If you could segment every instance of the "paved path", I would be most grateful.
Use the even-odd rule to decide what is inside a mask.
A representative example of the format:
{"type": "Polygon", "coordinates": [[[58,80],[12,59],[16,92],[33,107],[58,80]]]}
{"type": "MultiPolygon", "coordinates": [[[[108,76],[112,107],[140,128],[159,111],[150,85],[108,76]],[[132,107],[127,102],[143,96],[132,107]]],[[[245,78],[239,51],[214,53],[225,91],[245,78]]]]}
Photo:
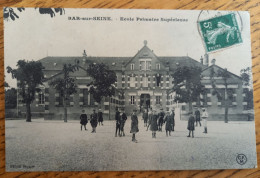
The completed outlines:
{"type": "Polygon", "coordinates": [[[186,129],[187,125],[187,121],[176,121],[175,131],[171,137],[166,137],[165,132],[159,132],[156,139],[152,138],[151,131],[146,131],[140,116],[139,119],[139,128],[140,132],[136,135],[138,143],[131,142],[130,125],[130,116],[126,123],[125,127],[126,137],[115,137],[115,121],[105,121],[103,126],[97,126],[97,133],[91,133],[90,125],[87,125],[88,131],[80,131],[80,126],[79,121],[70,121],[67,123],[60,121],[45,121],[42,119],[34,119],[32,123],[28,123],[23,120],[10,120],[6,121],[6,171],[39,171],[43,170],[50,171],[72,171],[95,170],[148,170],[195,169],[211,169],[216,168],[220,169],[231,168],[253,168],[256,163],[255,152],[256,154],[254,131],[254,122],[231,122],[227,124],[223,122],[208,122],[208,134],[203,134],[203,127],[196,127],[195,134],[195,138],[187,138],[188,130],[186,129]],[[247,163],[243,165],[237,164],[236,158],[241,152],[247,156],[247,163]]]}

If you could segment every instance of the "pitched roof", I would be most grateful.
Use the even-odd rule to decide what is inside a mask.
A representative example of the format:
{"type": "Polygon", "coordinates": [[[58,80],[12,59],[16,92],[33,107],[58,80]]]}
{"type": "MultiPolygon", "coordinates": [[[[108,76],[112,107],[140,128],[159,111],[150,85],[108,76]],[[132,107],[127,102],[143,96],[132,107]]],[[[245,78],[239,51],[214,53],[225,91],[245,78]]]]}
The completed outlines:
{"type": "MultiPolygon", "coordinates": [[[[61,57],[53,57],[49,56],[42,59],[40,61],[45,68],[45,70],[61,70],[63,66],[63,64],[75,64],[78,60],[80,66],[83,66],[83,58],[85,58],[81,56],[61,57]]],[[[170,69],[171,70],[175,70],[177,67],[182,66],[195,66],[202,67],[202,69],[204,69],[208,67],[195,60],[187,56],[173,57],[169,56],[165,56],[163,57],[157,56],[158,60],[160,60],[166,67],[168,62],[170,69]]],[[[122,65],[126,65],[133,57],[95,57],[90,56],[86,57],[86,63],[101,63],[101,62],[109,66],[109,69],[114,70],[120,70],[122,69],[122,65]]]]}
{"type": "MultiPolygon", "coordinates": [[[[224,71],[222,70],[226,70],[221,67],[215,64],[212,65],[207,67],[203,69],[202,73],[207,70],[208,70],[213,67],[217,67],[218,69],[224,71]]],[[[227,71],[230,75],[234,76],[239,79],[243,79],[241,77],[227,70],[227,71]]]]}
{"type": "MultiPolygon", "coordinates": [[[[80,66],[84,66],[83,63],[83,58],[85,57],[79,56],[72,56],[70,57],[46,57],[40,60],[40,61],[45,68],[45,70],[61,70],[63,66],[64,63],[69,64],[67,63],[73,64],[77,63],[78,60],[80,62],[78,63],[80,66]]],[[[109,69],[114,70],[121,70],[122,64],[126,64],[131,58],[132,57],[91,57],[91,56],[86,58],[86,63],[101,63],[101,62],[109,66],[109,69]]]]}

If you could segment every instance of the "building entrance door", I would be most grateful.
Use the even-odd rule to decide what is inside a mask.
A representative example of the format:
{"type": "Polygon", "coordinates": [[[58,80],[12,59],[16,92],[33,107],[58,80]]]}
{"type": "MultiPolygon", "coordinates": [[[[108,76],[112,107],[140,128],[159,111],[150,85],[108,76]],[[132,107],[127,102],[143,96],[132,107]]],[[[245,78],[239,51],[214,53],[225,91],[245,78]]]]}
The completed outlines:
{"type": "Polygon", "coordinates": [[[142,109],[146,109],[150,108],[150,94],[141,94],[140,99],[140,111],[142,109]]]}

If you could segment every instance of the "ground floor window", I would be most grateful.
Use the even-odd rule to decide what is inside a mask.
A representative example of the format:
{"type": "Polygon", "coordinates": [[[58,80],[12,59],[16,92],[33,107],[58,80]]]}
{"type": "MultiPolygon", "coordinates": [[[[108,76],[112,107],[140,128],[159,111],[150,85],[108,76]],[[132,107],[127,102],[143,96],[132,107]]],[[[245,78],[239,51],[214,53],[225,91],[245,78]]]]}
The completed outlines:
{"type": "Polygon", "coordinates": [[[131,104],[135,104],[135,96],[131,96],[131,104]]]}
{"type": "Polygon", "coordinates": [[[44,104],[45,100],[44,95],[44,93],[40,92],[38,95],[39,100],[39,104],[44,104]]]}

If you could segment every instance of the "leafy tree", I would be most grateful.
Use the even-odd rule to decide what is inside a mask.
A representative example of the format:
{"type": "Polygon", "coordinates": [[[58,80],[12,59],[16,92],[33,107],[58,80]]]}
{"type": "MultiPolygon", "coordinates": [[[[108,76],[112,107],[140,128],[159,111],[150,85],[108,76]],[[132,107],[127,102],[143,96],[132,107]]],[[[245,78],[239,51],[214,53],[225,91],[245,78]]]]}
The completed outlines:
{"type": "Polygon", "coordinates": [[[243,101],[247,102],[247,106],[246,104],[247,110],[253,109],[254,105],[253,104],[253,89],[251,85],[252,84],[251,79],[252,79],[251,76],[251,69],[252,68],[248,67],[244,69],[243,68],[240,72],[240,75],[243,81],[243,86],[246,86],[246,88],[244,88],[244,92],[245,96],[244,98],[245,100],[243,101]]]}
{"type": "MultiPolygon", "coordinates": [[[[60,13],[58,14],[63,15],[65,12],[64,8],[36,8],[34,9],[39,10],[39,13],[42,14],[48,14],[52,17],[51,18],[55,17],[55,14],[60,13]]],[[[17,12],[15,12],[14,8],[6,7],[4,9],[4,20],[8,20],[10,17],[14,22],[14,20],[19,18],[19,15],[18,17],[17,12]]],[[[25,11],[25,8],[15,8],[20,12],[25,11]]]]}
{"type": "Polygon", "coordinates": [[[232,102],[233,97],[233,93],[232,89],[228,89],[228,85],[227,81],[230,77],[231,79],[231,74],[226,70],[228,69],[222,70],[217,70],[219,71],[215,72],[214,68],[211,68],[211,70],[210,77],[213,90],[212,93],[213,96],[217,96],[218,99],[222,101],[224,101],[225,111],[225,117],[224,119],[225,123],[228,123],[228,115],[229,103],[232,102]],[[225,88],[224,89],[224,93],[221,93],[221,89],[216,87],[216,77],[220,77],[224,83],[225,88]]]}
{"type": "Polygon", "coordinates": [[[91,63],[87,69],[87,73],[92,77],[93,80],[86,86],[90,86],[89,92],[93,95],[94,100],[99,103],[100,103],[103,97],[110,97],[115,94],[115,88],[113,85],[116,81],[116,75],[114,71],[108,69],[110,68],[103,63],[97,64],[92,63],[92,65],[91,63]]]}
{"type": "Polygon", "coordinates": [[[42,85],[42,81],[44,77],[43,72],[44,67],[42,66],[41,62],[35,61],[31,61],[19,60],[17,63],[17,69],[12,69],[9,65],[7,68],[7,72],[12,74],[12,78],[16,78],[17,80],[17,85],[19,89],[19,95],[22,96],[22,102],[26,104],[26,120],[27,122],[31,122],[31,110],[30,106],[33,101],[34,101],[35,97],[35,92],[38,92],[39,90],[37,87],[40,85],[42,85]]]}
{"type": "Polygon", "coordinates": [[[62,71],[63,77],[61,78],[57,78],[53,80],[49,83],[50,85],[51,86],[59,92],[60,96],[61,98],[62,96],[64,111],[64,122],[67,122],[67,101],[69,101],[69,96],[77,92],[76,89],[75,79],[69,76],[69,74],[75,72],[77,69],[78,71],[78,65],[64,64],[63,67],[62,71]]]}
{"type": "Polygon", "coordinates": [[[9,89],[5,90],[5,108],[8,109],[13,109],[17,107],[17,90],[14,88],[9,89]]]}
{"type": "Polygon", "coordinates": [[[196,102],[200,96],[201,93],[202,95],[205,91],[205,87],[204,87],[201,82],[202,76],[201,77],[202,69],[196,66],[192,67],[184,66],[182,67],[178,67],[175,71],[172,76],[174,80],[173,81],[173,89],[176,93],[174,100],[179,102],[182,103],[184,102],[189,104],[189,110],[191,113],[192,109],[192,102],[196,102]]]}

